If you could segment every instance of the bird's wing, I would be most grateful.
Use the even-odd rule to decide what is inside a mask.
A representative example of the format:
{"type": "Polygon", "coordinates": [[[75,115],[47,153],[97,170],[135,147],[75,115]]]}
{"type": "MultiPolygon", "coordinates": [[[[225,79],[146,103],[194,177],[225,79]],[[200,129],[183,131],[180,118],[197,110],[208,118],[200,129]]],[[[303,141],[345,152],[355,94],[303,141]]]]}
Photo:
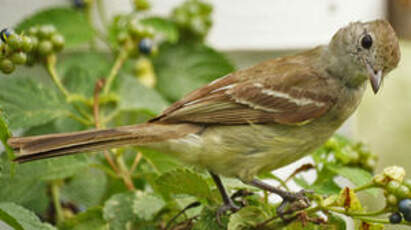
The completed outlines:
{"type": "Polygon", "coordinates": [[[330,83],[313,69],[298,62],[283,61],[274,59],[251,68],[233,73],[194,91],[172,105],[159,116],[151,121],[173,122],[184,122],[231,125],[255,123],[268,123],[295,124],[310,121],[321,116],[329,110],[335,104],[335,98],[330,95],[330,83]]]}

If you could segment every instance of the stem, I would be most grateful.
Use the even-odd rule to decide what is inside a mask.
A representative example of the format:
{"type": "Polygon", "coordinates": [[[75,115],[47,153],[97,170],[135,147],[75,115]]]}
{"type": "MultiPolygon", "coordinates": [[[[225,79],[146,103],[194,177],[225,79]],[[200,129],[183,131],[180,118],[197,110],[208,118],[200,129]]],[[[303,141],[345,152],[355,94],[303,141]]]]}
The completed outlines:
{"type": "Polygon", "coordinates": [[[68,116],[69,117],[81,123],[86,126],[92,125],[92,121],[91,123],[90,121],[76,115],[72,113],[69,113],[68,116]]]}
{"type": "Polygon", "coordinates": [[[387,207],[384,208],[380,210],[372,212],[353,212],[345,211],[345,209],[341,209],[330,207],[323,207],[324,210],[326,210],[342,214],[353,217],[368,216],[375,216],[383,214],[388,210],[387,207]]]}
{"type": "Polygon", "coordinates": [[[129,174],[132,174],[136,168],[139,162],[141,161],[142,157],[142,153],[140,152],[138,152],[135,158],[132,166],[129,172],[131,173],[129,174]]]}
{"type": "Polygon", "coordinates": [[[120,52],[116,59],[114,64],[107,79],[105,86],[103,90],[103,94],[107,95],[110,90],[115,79],[120,69],[123,65],[124,63],[127,59],[129,54],[129,50],[131,49],[133,45],[131,41],[128,41],[120,50],[120,52]]]}
{"type": "Polygon", "coordinates": [[[54,207],[56,212],[56,222],[59,223],[63,222],[64,220],[63,210],[60,201],[60,196],[59,191],[60,185],[60,181],[56,180],[51,182],[51,192],[53,200],[54,207]]]}
{"type": "Polygon", "coordinates": [[[56,58],[55,54],[50,54],[52,55],[48,55],[46,59],[46,66],[47,70],[51,77],[53,81],[61,92],[66,98],[66,100],[69,96],[70,95],[66,88],[63,85],[57,73],[55,68],[56,62],[56,58]]]}
{"type": "Polygon", "coordinates": [[[122,155],[118,155],[116,158],[117,165],[119,166],[119,169],[121,173],[121,175],[125,184],[127,188],[127,189],[131,191],[136,190],[132,181],[131,176],[124,162],[122,155]]]}
{"type": "Polygon", "coordinates": [[[357,192],[365,190],[372,188],[378,187],[372,182],[355,188],[353,189],[351,189],[355,192],[357,192]]]}

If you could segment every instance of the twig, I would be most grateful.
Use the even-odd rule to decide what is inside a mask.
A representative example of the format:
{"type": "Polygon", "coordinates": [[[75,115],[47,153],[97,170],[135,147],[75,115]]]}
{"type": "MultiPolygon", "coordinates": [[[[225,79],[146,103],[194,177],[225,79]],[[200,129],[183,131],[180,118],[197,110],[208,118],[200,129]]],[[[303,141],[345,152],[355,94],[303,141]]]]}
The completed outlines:
{"type": "Polygon", "coordinates": [[[59,195],[60,181],[51,181],[51,193],[53,200],[54,207],[56,212],[56,223],[60,223],[64,221],[64,216],[62,208],[60,201],[60,193],[59,195]]]}
{"type": "Polygon", "coordinates": [[[309,163],[305,164],[304,164],[295,170],[294,171],[285,181],[286,182],[287,182],[296,175],[300,173],[301,172],[307,171],[311,169],[313,169],[316,167],[313,164],[309,163]]]}
{"type": "Polygon", "coordinates": [[[137,153],[132,165],[131,169],[129,171],[131,175],[135,170],[138,164],[142,158],[142,154],[143,153],[139,152],[137,153]]]}
{"type": "Polygon", "coordinates": [[[128,42],[126,42],[122,48],[121,47],[120,52],[116,59],[114,64],[112,68],[108,77],[107,76],[107,81],[103,90],[103,94],[107,95],[108,94],[115,79],[120,69],[123,65],[124,63],[127,59],[129,55],[129,50],[135,45],[130,41],[128,42]]]}
{"type": "Polygon", "coordinates": [[[46,59],[46,66],[47,70],[51,77],[53,81],[61,92],[66,98],[66,100],[69,96],[70,95],[66,88],[65,88],[61,82],[59,77],[58,76],[55,68],[56,62],[56,58],[55,54],[50,54],[52,55],[48,55],[46,59]]]}
{"type": "MultiPolygon", "coordinates": [[[[100,79],[96,82],[95,86],[94,91],[93,110],[95,125],[98,130],[101,126],[100,122],[99,121],[99,94],[104,85],[105,81],[104,79],[100,79]]],[[[108,151],[109,150],[104,150],[104,156],[106,160],[116,173],[120,173],[119,172],[118,168],[113,160],[110,155],[108,151]]]]}

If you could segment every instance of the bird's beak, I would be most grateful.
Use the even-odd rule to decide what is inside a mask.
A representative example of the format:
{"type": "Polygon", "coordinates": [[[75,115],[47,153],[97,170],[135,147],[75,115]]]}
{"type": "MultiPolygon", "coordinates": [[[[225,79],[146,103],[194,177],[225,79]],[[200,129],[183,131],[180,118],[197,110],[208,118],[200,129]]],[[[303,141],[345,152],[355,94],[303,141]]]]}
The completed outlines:
{"type": "Polygon", "coordinates": [[[374,68],[372,68],[372,66],[367,63],[366,66],[367,66],[367,70],[369,75],[369,79],[374,93],[375,95],[377,93],[381,85],[382,79],[382,70],[374,70],[374,68]]]}

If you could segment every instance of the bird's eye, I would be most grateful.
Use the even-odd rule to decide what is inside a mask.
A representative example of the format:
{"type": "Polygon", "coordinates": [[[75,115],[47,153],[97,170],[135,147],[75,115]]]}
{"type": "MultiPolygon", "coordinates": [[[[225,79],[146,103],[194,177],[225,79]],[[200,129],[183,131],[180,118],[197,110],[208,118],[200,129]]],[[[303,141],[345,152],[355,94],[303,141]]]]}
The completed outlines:
{"type": "Polygon", "coordinates": [[[368,34],[366,34],[363,38],[362,36],[361,42],[361,46],[366,49],[369,49],[372,45],[373,41],[372,37],[368,34]]]}

